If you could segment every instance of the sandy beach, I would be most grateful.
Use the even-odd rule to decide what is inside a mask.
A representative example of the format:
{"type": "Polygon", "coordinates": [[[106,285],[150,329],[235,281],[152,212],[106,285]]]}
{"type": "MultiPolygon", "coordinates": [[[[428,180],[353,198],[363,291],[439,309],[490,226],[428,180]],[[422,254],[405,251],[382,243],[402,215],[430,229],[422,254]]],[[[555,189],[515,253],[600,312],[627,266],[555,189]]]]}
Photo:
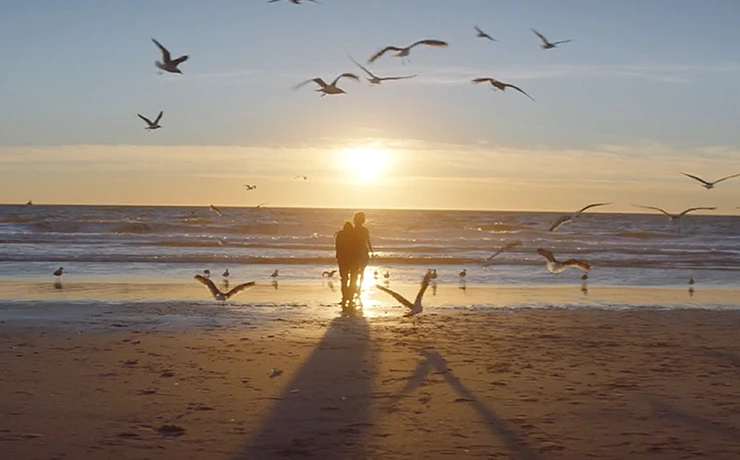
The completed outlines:
{"type": "Polygon", "coordinates": [[[106,459],[435,458],[567,459],[682,458],[737,459],[740,453],[740,313],[729,311],[602,311],[524,310],[503,312],[463,312],[451,315],[425,314],[413,320],[396,317],[336,317],[332,319],[272,319],[269,325],[234,324],[170,330],[115,324],[103,329],[49,329],[6,322],[0,325],[1,394],[0,449],[7,459],[106,459]]]}

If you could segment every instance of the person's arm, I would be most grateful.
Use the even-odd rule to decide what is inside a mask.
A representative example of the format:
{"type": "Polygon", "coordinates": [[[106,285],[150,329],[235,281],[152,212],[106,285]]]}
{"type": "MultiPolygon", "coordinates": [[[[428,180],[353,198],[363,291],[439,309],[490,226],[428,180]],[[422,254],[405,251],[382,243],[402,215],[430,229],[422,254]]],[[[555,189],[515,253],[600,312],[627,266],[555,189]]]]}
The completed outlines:
{"type": "Polygon", "coordinates": [[[370,252],[374,254],[374,251],[370,240],[369,229],[367,232],[367,244],[370,251],[370,252]]]}

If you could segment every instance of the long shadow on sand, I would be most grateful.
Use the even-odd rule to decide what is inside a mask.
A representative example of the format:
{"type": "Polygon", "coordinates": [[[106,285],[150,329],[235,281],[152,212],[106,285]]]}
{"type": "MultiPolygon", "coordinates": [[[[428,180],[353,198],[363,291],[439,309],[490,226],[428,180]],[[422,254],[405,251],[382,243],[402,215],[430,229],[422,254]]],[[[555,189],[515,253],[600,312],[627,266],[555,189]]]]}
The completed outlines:
{"type": "Polygon", "coordinates": [[[242,460],[293,458],[348,459],[366,458],[363,454],[363,439],[370,422],[370,396],[373,376],[376,366],[376,357],[370,347],[368,322],[362,317],[344,317],[334,319],[325,334],[295,376],[287,385],[260,428],[236,459],[242,460]]]}

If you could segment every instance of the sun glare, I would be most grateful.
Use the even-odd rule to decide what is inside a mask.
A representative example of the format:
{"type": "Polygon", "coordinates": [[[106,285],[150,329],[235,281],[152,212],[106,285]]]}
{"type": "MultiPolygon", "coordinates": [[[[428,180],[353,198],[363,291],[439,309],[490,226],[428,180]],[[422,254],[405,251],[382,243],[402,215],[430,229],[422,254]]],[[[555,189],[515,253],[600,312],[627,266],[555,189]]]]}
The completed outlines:
{"type": "Polygon", "coordinates": [[[355,148],[346,151],[346,165],[347,169],[358,177],[362,182],[369,182],[375,180],[379,174],[383,172],[387,165],[386,151],[373,148],[355,148]]]}

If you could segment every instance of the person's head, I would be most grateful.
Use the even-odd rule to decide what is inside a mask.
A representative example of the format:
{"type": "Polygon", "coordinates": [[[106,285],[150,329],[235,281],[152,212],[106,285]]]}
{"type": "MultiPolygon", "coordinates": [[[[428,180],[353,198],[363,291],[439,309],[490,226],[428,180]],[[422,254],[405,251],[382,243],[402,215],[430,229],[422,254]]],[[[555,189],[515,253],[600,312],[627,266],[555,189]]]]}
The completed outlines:
{"type": "Polygon", "coordinates": [[[356,212],[354,215],[354,219],[353,219],[356,226],[359,226],[365,223],[366,219],[365,218],[365,213],[360,211],[361,212],[356,212]]]}
{"type": "Polygon", "coordinates": [[[353,226],[351,222],[347,221],[344,225],[342,230],[349,231],[353,230],[353,226]]]}

